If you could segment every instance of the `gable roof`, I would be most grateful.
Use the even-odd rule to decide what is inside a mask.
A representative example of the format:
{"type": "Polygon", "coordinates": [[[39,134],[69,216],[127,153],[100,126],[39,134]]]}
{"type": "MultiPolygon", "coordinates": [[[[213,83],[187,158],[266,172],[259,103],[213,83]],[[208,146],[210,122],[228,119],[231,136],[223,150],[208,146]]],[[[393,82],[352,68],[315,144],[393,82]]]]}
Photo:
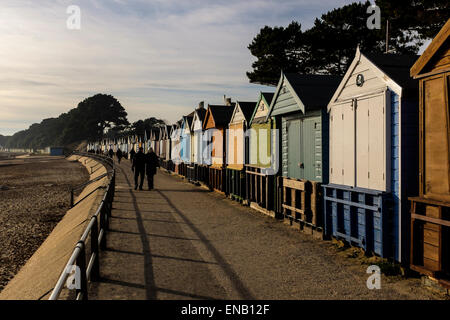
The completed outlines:
{"type": "MultiPolygon", "coordinates": [[[[271,102],[273,98],[275,93],[273,92],[260,92],[259,98],[251,117],[249,121],[249,126],[254,120],[258,109],[259,104],[260,106],[261,100],[263,100],[267,107],[270,108],[271,102]]],[[[265,118],[264,116],[264,120],[265,122],[265,118]]]]}
{"type": "Polygon", "coordinates": [[[159,134],[159,139],[161,140],[165,139],[166,135],[166,131],[167,129],[165,124],[163,127],[162,125],[159,129],[160,135],[159,134]]]}
{"type": "Polygon", "coordinates": [[[409,69],[412,65],[417,57],[418,56],[412,55],[382,54],[363,54],[357,46],[355,57],[352,62],[341,81],[338,87],[331,98],[328,104],[328,112],[330,109],[332,104],[336,102],[344,89],[349,79],[360,62],[364,59],[374,66],[373,70],[375,74],[391,87],[396,92],[404,96],[409,95],[415,96],[419,90],[416,81],[409,77],[409,69]]]}
{"type": "Polygon", "coordinates": [[[450,18],[439,32],[416,62],[410,69],[410,76],[416,78],[421,74],[433,58],[444,45],[448,40],[450,32],[450,18]]]}
{"type": "Polygon", "coordinates": [[[237,101],[232,115],[230,119],[230,123],[233,120],[238,108],[240,109],[243,115],[246,122],[249,123],[250,120],[255,109],[257,105],[257,103],[255,102],[251,102],[237,101]]]}
{"type": "Polygon", "coordinates": [[[194,119],[197,118],[199,119],[203,126],[203,124],[206,114],[207,110],[206,109],[202,107],[203,108],[196,108],[194,112],[194,117],[191,126],[191,131],[195,130],[194,129],[194,119]]]}
{"type": "Polygon", "coordinates": [[[420,56],[417,55],[410,55],[388,54],[384,54],[380,53],[376,54],[372,53],[367,53],[369,54],[362,53],[365,57],[380,69],[400,86],[405,89],[415,89],[417,86],[417,82],[410,77],[410,69],[420,56]]]}
{"type": "Polygon", "coordinates": [[[181,122],[181,126],[182,128],[186,128],[187,127],[191,132],[191,127],[193,120],[193,116],[194,118],[195,111],[194,111],[189,114],[182,117],[181,122]]]}
{"type": "Polygon", "coordinates": [[[305,113],[307,109],[316,109],[327,105],[329,101],[339,84],[342,78],[341,76],[331,75],[309,75],[290,73],[285,74],[282,72],[275,94],[271,102],[268,114],[266,115],[266,121],[271,115],[282,87],[285,82],[300,110],[305,113]]]}
{"type": "Polygon", "coordinates": [[[261,92],[261,95],[267,105],[270,106],[270,105],[275,93],[273,92],[261,92]]]}
{"type": "Polygon", "coordinates": [[[160,131],[158,128],[153,128],[150,133],[150,138],[153,142],[154,141],[159,139],[159,135],[160,131]]]}
{"type": "Polygon", "coordinates": [[[208,109],[204,120],[203,127],[204,129],[207,122],[208,117],[212,117],[214,122],[215,127],[226,126],[230,121],[232,114],[233,114],[236,103],[232,103],[231,106],[223,105],[208,105],[208,109]]]}

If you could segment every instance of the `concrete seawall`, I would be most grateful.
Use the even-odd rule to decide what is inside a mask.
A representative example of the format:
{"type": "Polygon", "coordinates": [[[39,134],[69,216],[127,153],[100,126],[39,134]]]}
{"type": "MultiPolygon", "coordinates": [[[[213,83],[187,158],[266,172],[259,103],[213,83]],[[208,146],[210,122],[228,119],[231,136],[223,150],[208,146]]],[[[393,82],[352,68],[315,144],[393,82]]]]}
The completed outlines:
{"type": "MultiPolygon", "coordinates": [[[[95,212],[105,191],[103,187],[107,185],[108,178],[104,177],[86,187],[75,200],[86,198],[72,209],[68,210],[66,214],[39,248],[21,269],[17,275],[12,279],[0,294],[0,300],[29,300],[48,299],[51,292],[73,251],[74,247],[79,240],[89,221],[89,219],[95,212]]],[[[86,168],[90,174],[91,180],[104,174],[107,172],[106,168],[101,164],[91,159],[78,156],[71,156],[67,160],[81,162],[86,168]]]]}

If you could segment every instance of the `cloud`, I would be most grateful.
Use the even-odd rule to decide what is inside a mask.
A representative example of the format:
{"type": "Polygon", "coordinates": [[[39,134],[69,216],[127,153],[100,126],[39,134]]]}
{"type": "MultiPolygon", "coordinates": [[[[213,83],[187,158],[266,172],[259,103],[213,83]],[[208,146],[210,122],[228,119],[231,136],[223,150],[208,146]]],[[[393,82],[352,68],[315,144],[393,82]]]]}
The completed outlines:
{"type": "Polygon", "coordinates": [[[202,99],[209,103],[220,103],[224,94],[239,100],[256,100],[259,91],[266,88],[248,83],[245,72],[250,70],[253,59],[247,47],[260,28],[266,25],[286,25],[293,20],[300,21],[305,28],[311,26],[315,17],[333,8],[353,1],[271,0],[186,1],[180,0],[113,0],[109,1],[99,0],[1,0],[0,5],[0,71],[0,134],[11,134],[45,118],[58,115],[76,106],[79,101],[98,92],[113,94],[126,107],[130,121],[155,116],[174,122],[191,111],[202,99]],[[66,23],[68,16],[66,10],[69,5],[78,5],[81,9],[81,30],[67,30],[66,23]]]}

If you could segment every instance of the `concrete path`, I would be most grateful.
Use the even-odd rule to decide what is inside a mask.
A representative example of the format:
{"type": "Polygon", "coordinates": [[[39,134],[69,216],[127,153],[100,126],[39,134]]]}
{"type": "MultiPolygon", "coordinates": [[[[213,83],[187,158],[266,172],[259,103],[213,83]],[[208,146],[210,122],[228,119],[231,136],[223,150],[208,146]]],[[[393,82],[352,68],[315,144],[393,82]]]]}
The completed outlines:
{"type": "Polygon", "coordinates": [[[123,161],[118,168],[116,192],[107,244],[108,249],[100,255],[101,281],[91,284],[89,299],[428,299],[437,297],[421,286],[419,279],[382,278],[382,290],[369,290],[366,285],[367,277],[366,266],[339,255],[329,242],[318,241],[283,224],[228,199],[223,196],[185,182],[179,178],[159,171],[155,178],[156,191],[135,191],[129,161],[123,161]]]}

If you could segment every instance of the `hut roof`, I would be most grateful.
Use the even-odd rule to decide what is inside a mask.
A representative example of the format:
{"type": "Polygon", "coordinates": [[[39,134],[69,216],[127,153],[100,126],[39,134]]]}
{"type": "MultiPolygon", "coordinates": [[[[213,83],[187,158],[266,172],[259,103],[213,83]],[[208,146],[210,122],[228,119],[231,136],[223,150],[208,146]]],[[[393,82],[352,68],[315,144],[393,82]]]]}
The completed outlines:
{"type": "Polygon", "coordinates": [[[234,108],[236,104],[232,102],[231,106],[223,105],[208,105],[208,109],[210,113],[213,118],[215,125],[216,126],[221,126],[228,125],[232,116],[234,109],[234,108]]]}
{"type": "Polygon", "coordinates": [[[425,70],[428,65],[438,53],[438,51],[441,51],[441,48],[444,48],[444,43],[447,43],[447,49],[448,47],[448,42],[447,42],[450,32],[450,19],[448,19],[446,23],[429,45],[427,48],[410,69],[410,74],[412,77],[416,77],[425,70]]]}
{"type": "Polygon", "coordinates": [[[257,105],[257,102],[248,102],[238,101],[237,103],[241,110],[244,116],[247,123],[249,123],[250,120],[257,105]]]}
{"type": "Polygon", "coordinates": [[[364,56],[404,89],[413,89],[417,90],[417,83],[414,79],[410,77],[410,68],[412,67],[419,57],[418,55],[409,55],[387,54],[362,53],[364,56]]]}
{"type": "Polygon", "coordinates": [[[310,75],[287,73],[285,75],[287,80],[294,90],[306,109],[311,109],[326,106],[337,88],[342,78],[341,76],[331,75],[310,75]]]}

